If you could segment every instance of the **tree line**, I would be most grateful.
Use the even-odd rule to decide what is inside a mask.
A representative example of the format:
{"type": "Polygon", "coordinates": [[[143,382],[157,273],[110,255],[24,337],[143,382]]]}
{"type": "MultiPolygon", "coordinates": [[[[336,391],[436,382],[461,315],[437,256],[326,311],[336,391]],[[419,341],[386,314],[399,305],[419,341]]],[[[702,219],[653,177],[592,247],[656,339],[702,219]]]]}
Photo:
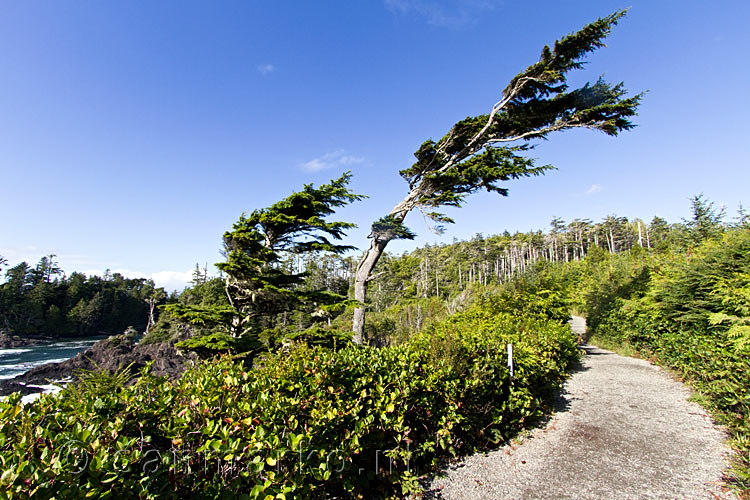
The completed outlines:
{"type": "Polygon", "coordinates": [[[729,227],[746,224],[749,219],[741,206],[735,221],[727,221],[724,210],[717,207],[701,194],[691,197],[691,217],[676,223],[670,223],[656,215],[648,224],[640,219],[611,215],[596,223],[588,219],[576,219],[567,223],[559,217],[553,217],[548,231],[510,232],[487,236],[478,233],[471,240],[425,246],[398,256],[385,253],[381,263],[381,271],[371,284],[372,308],[379,311],[406,299],[434,297],[447,299],[474,285],[502,284],[511,281],[541,263],[555,263],[580,261],[592,252],[621,253],[635,248],[652,249],[656,251],[684,248],[717,234],[729,227]]]}
{"type": "MultiPolygon", "coordinates": [[[[90,276],[77,272],[66,276],[55,260],[55,255],[46,255],[33,267],[24,261],[5,270],[5,280],[0,286],[0,328],[8,333],[28,336],[75,337],[120,333],[130,326],[143,332],[158,315],[157,305],[165,301],[167,295],[163,288],[156,287],[153,281],[148,279],[129,279],[118,273],[107,272],[102,276],[90,276]]],[[[0,258],[0,262],[7,264],[6,259],[0,258]]]]}

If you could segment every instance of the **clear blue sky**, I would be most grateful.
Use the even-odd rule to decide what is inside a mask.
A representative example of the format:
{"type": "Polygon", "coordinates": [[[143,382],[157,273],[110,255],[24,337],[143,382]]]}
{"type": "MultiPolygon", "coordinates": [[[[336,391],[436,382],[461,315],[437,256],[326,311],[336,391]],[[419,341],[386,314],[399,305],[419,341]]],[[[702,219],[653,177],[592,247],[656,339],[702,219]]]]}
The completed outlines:
{"type": "Polygon", "coordinates": [[[740,202],[750,203],[747,135],[750,105],[743,89],[749,79],[750,3],[743,1],[569,1],[415,0],[295,2],[90,1],[62,2],[26,0],[2,3],[0,19],[0,252],[13,264],[54,252],[67,272],[113,269],[135,276],[154,276],[159,284],[178,288],[195,262],[218,262],[222,234],[242,212],[269,205],[305,183],[322,183],[351,168],[354,190],[371,198],[339,212],[339,218],[360,224],[348,241],[363,248],[370,222],[388,211],[406,192],[398,170],[411,164],[413,151],[427,138],[440,138],[457,119],[487,112],[510,77],[537,59],[542,46],[600,16],[629,5],[633,8],[575,82],[593,80],[603,73],[610,81],[624,81],[631,91],[647,90],[636,129],[616,139],[585,130],[553,135],[533,155],[560,168],[543,177],[509,183],[510,197],[475,195],[454,216],[457,222],[441,238],[430,234],[417,213],[406,221],[421,237],[414,243],[393,245],[392,251],[484,233],[546,228],[552,216],[600,219],[610,213],[649,220],[655,213],[673,222],[688,215],[688,196],[701,192],[733,213],[740,202]]]}

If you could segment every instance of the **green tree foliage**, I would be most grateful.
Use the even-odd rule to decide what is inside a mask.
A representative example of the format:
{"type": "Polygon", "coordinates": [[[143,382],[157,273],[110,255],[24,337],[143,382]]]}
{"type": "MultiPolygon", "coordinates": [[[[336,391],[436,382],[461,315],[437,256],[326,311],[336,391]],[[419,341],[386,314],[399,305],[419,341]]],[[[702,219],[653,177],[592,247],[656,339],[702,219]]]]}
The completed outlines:
{"type": "Polygon", "coordinates": [[[334,213],[336,209],[363,197],[352,193],[346,187],[351,177],[349,173],[317,188],[310,185],[265,209],[255,210],[247,216],[243,214],[230,231],[224,234],[224,244],[227,260],[216,265],[226,276],[227,293],[231,304],[238,312],[239,322],[233,326],[235,335],[247,330],[272,325],[272,320],[282,312],[298,309],[311,309],[341,301],[340,297],[329,292],[305,289],[301,286],[309,275],[305,272],[296,272],[283,269],[280,265],[284,256],[288,254],[304,254],[314,252],[325,252],[340,254],[354,248],[350,246],[334,243],[343,237],[345,230],[355,226],[351,223],[339,221],[327,222],[326,217],[334,213]]]}
{"type": "Polygon", "coordinates": [[[714,298],[719,300],[722,308],[717,312],[710,312],[708,318],[711,325],[728,325],[727,335],[735,342],[737,352],[745,352],[750,356],[750,273],[739,271],[730,276],[719,278],[711,291],[714,298]]]}
{"type": "Polygon", "coordinates": [[[715,207],[713,202],[708,201],[703,194],[693,196],[690,200],[691,204],[692,215],[691,219],[683,221],[688,229],[688,234],[691,243],[695,244],[707,239],[717,236],[724,228],[723,223],[725,216],[725,209],[720,209],[715,207]]]}
{"type": "Polygon", "coordinates": [[[243,214],[230,231],[224,234],[224,244],[227,260],[216,265],[226,276],[227,294],[231,304],[238,312],[238,321],[233,327],[234,334],[274,325],[272,320],[282,312],[303,309],[313,312],[316,308],[342,301],[340,296],[326,291],[305,289],[303,285],[309,274],[304,271],[298,272],[283,269],[280,265],[286,254],[307,254],[314,252],[344,253],[354,247],[335,243],[343,237],[345,230],[354,227],[352,223],[326,220],[336,209],[361,198],[346,187],[351,175],[347,173],[339,178],[317,188],[310,185],[265,209],[255,210],[247,216],[243,214]]]}
{"type": "Polygon", "coordinates": [[[670,230],[669,225],[666,220],[655,215],[649,225],[648,241],[650,246],[659,247],[663,247],[663,243],[667,240],[670,230]]]}
{"type": "MultiPolygon", "coordinates": [[[[641,96],[627,97],[622,84],[611,85],[601,79],[596,82],[570,91],[567,81],[567,72],[584,67],[582,59],[589,53],[603,46],[603,40],[625,12],[619,12],[598,20],[579,31],[557,41],[552,49],[545,45],[539,60],[513,78],[503,92],[503,98],[493,108],[490,114],[467,118],[455,124],[448,133],[438,141],[427,140],[414,155],[418,159],[410,168],[400,171],[412,189],[421,185],[415,204],[429,207],[460,206],[467,195],[481,189],[506,195],[507,189],[497,184],[514,178],[538,175],[550,166],[535,166],[533,159],[525,156],[528,146],[507,145],[514,141],[544,138],[552,132],[577,127],[592,128],[613,136],[634,126],[628,119],[634,115],[641,96]]],[[[429,213],[437,222],[451,222],[438,213],[429,213]]]]}
{"type": "Polygon", "coordinates": [[[147,327],[149,316],[147,298],[156,293],[161,297],[157,302],[161,303],[166,295],[163,289],[156,287],[153,281],[144,279],[128,279],[117,273],[110,275],[108,279],[97,276],[87,277],[83,274],[74,272],[67,278],[54,260],[55,255],[43,256],[34,268],[23,262],[6,270],[4,283],[0,284],[0,327],[11,333],[22,335],[67,336],[85,336],[120,333],[130,325],[141,331],[147,327]]]}
{"type": "Polygon", "coordinates": [[[43,282],[50,283],[55,275],[62,275],[64,274],[62,270],[56,262],[54,262],[55,255],[52,254],[47,256],[43,256],[35,268],[31,272],[32,285],[36,285],[43,282]]]}
{"type": "Polygon", "coordinates": [[[224,275],[224,294],[228,303],[217,300],[218,280],[210,279],[196,266],[193,289],[182,294],[191,297],[195,294],[203,297],[200,301],[188,300],[168,305],[166,309],[171,318],[197,327],[198,338],[182,343],[180,347],[209,352],[213,349],[224,350],[271,347],[282,338],[311,326],[315,321],[329,318],[347,304],[346,286],[329,274],[332,263],[330,256],[340,255],[353,248],[337,242],[354,223],[327,220],[337,209],[363,197],[351,192],[347,186],[351,177],[348,172],[339,178],[318,187],[309,184],[269,207],[244,214],[223,237],[226,261],[215,265],[224,275]]]}
{"type": "Polygon", "coordinates": [[[140,342],[144,344],[183,340],[191,336],[203,336],[217,330],[223,331],[233,315],[233,309],[229,304],[222,278],[209,276],[206,268],[201,269],[196,265],[200,273],[197,279],[193,279],[193,285],[184,289],[181,293],[169,297],[166,301],[158,302],[157,309],[166,310],[166,314],[159,314],[156,322],[149,330],[147,335],[140,342]]]}
{"type": "Polygon", "coordinates": [[[179,302],[188,305],[198,305],[202,306],[221,305],[228,305],[228,301],[225,290],[224,279],[220,277],[211,277],[207,276],[199,281],[193,281],[193,285],[188,287],[179,294],[179,302]]]}

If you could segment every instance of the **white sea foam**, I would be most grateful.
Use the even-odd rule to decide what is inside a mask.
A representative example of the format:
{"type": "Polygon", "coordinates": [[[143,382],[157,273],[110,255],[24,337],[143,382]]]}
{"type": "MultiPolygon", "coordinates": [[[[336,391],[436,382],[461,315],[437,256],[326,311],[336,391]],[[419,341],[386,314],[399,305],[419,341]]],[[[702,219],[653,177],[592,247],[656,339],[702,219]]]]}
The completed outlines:
{"type": "Polygon", "coordinates": [[[68,357],[63,357],[61,358],[56,358],[45,360],[41,362],[37,363],[34,363],[34,366],[39,366],[43,364],[55,363],[59,363],[72,358],[68,357]]]}
{"type": "Polygon", "coordinates": [[[0,380],[11,379],[38,366],[49,363],[58,363],[69,359],[90,346],[100,338],[83,340],[59,341],[52,344],[43,344],[11,349],[0,349],[0,380]]]}
{"type": "Polygon", "coordinates": [[[10,348],[6,349],[0,349],[0,360],[4,357],[8,357],[32,351],[34,349],[24,348],[10,348]]]}
{"type": "MultiPolygon", "coordinates": [[[[58,393],[69,380],[63,381],[56,381],[55,384],[35,384],[32,386],[37,387],[42,389],[42,392],[33,393],[22,396],[21,401],[22,404],[27,404],[32,402],[36,400],[43,394],[54,394],[58,393]]],[[[7,396],[0,396],[0,402],[8,397],[7,396]]],[[[20,385],[26,385],[28,384],[20,383],[20,385]]]]}
{"type": "Polygon", "coordinates": [[[94,341],[88,340],[84,341],[79,341],[57,342],[44,346],[50,348],[78,349],[83,349],[88,347],[92,345],[94,341]]]}

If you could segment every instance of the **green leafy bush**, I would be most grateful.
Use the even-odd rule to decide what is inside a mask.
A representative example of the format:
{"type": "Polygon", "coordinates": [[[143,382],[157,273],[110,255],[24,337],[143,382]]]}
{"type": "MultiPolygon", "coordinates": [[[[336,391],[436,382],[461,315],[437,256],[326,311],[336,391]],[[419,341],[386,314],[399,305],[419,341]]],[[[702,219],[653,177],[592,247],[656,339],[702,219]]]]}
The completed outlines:
{"type": "Polygon", "coordinates": [[[417,478],[442,460],[492,446],[508,438],[543,414],[578,355],[569,327],[540,317],[522,317],[495,310],[485,304],[451,317],[400,346],[376,349],[348,344],[338,350],[302,344],[259,358],[251,371],[227,357],[202,363],[172,383],[143,372],[134,384],[113,389],[110,379],[100,374],[80,384],[22,407],[18,394],[0,403],[0,488],[8,498],[288,498],[364,498],[401,496],[418,488],[417,478]],[[506,364],[506,343],[515,344],[515,378],[511,379],[506,364]]]}

